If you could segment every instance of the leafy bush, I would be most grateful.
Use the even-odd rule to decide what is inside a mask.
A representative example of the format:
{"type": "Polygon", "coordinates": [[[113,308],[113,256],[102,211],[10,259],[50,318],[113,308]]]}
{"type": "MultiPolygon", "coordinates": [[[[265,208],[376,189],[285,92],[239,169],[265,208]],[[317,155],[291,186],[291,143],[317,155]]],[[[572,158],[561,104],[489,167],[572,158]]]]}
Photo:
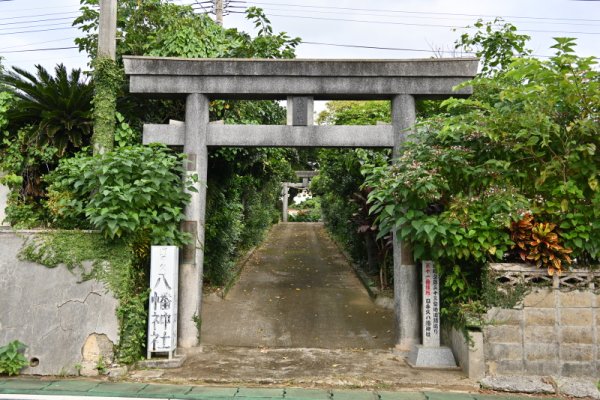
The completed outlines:
{"type": "Polygon", "coordinates": [[[321,220],[321,203],[319,197],[313,197],[297,205],[294,205],[293,209],[297,210],[297,213],[293,214],[289,213],[288,220],[290,222],[316,222],[321,220]]]}
{"type": "Polygon", "coordinates": [[[16,375],[19,374],[20,370],[28,365],[28,362],[22,353],[26,346],[18,340],[14,340],[6,345],[0,347],[0,374],[16,375]]]}
{"type": "Polygon", "coordinates": [[[600,256],[600,190],[597,179],[600,172],[599,131],[600,77],[593,58],[581,58],[574,56],[572,39],[557,39],[555,56],[546,61],[530,58],[515,59],[503,70],[493,75],[481,76],[466,84],[474,86],[474,96],[468,99],[450,99],[442,103],[447,115],[433,117],[421,122],[393,166],[383,166],[365,162],[362,170],[367,177],[365,186],[373,189],[369,196],[371,211],[376,214],[381,237],[395,230],[402,240],[412,245],[415,259],[435,260],[446,282],[446,306],[450,301],[470,302],[478,299],[481,273],[489,261],[514,260],[522,251],[526,260],[551,272],[560,271],[572,257],[580,267],[599,262],[600,256]],[[529,215],[537,221],[523,232],[516,232],[515,227],[529,215]]]}
{"type": "Polygon", "coordinates": [[[182,183],[181,177],[184,173],[182,158],[172,153],[163,145],[122,147],[100,156],[90,156],[81,154],[77,157],[62,160],[59,166],[47,179],[49,183],[49,203],[53,205],[51,210],[57,223],[69,222],[73,224],[85,219],[89,226],[99,230],[111,239],[134,235],[137,232],[146,232],[152,243],[166,245],[183,243],[189,238],[179,230],[179,224],[184,220],[184,209],[190,197],[184,190],[195,190],[190,179],[182,183]]]}

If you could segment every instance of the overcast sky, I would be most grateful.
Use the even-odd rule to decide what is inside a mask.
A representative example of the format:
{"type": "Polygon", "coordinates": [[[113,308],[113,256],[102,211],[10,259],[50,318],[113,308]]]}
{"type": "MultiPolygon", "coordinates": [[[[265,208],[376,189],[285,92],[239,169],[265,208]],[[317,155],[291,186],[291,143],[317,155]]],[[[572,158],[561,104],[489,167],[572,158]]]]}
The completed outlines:
{"type": "MultiPolygon", "coordinates": [[[[550,0],[386,0],[367,1],[355,0],[286,0],[244,1],[230,0],[229,9],[232,13],[225,16],[224,25],[252,32],[252,27],[239,12],[251,5],[262,7],[269,17],[276,31],[284,31],[305,41],[297,50],[297,58],[424,58],[433,56],[432,50],[444,50],[446,56],[451,56],[454,42],[467,25],[472,25],[479,17],[489,21],[498,15],[516,25],[521,32],[532,36],[530,46],[537,55],[546,56],[551,54],[552,36],[566,36],[578,38],[578,55],[597,57],[600,53],[600,1],[550,0]],[[374,49],[349,46],[379,47],[374,49]],[[459,28],[455,33],[451,27],[459,28]]],[[[73,40],[80,33],[69,25],[78,14],[79,0],[0,0],[0,55],[5,66],[14,65],[31,70],[37,62],[50,69],[59,61],[72,68],[85,67],[87,59],[75,49],[60,49],[74,46],[73,40]]],[[[193,0],[172,0],[181,4],[190,4],[193,0]]]]}

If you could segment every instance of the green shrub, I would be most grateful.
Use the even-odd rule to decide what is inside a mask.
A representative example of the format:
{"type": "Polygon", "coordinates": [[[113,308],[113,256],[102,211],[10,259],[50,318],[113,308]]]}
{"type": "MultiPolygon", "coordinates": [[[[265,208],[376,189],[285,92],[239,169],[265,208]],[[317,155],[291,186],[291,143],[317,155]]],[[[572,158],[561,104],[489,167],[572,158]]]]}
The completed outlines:
{"type": "Polygon", "coordinates": [[[28,361],[22,354],[26,346],[18,340],[15,340],[0,348],[0,374],[16,375],[19,374],[20,370],[28,365],[28,361]]]}
{"type": "Polygon", "coordinates": [[[184,189],[194,190],[190,178],[182,184],[181,177],[184,173],[182,165],[182,158],[172,153],[163,145],[122,147],[103,155],[93,156],[81,154],[76,157],[62,160],[58,168],[47,177],[49,188],[49,203],[53,205],[51,209],[56,223],[66,223],[76,225],[79,221],[86,220],[88,226],[100,230],[107,238],[117,238],[131,236],[138,232],[145,232],[152,244],[170,245],[184,243],[189,238],[178,229],[184,218],[184,209],[190,197],[184,189]]]}

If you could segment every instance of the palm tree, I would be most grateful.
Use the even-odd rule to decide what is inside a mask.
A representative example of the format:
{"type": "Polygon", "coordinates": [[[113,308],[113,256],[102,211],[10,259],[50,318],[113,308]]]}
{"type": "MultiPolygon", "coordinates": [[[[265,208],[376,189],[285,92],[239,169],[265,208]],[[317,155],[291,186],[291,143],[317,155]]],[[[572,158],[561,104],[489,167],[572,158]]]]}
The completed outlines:
{"type": "Polygon", "coordinates": [[[59,157],[68,152],[72,152],[90,143],[92,131],[92,120],[91,116],[93,88],[83,77],[80,69],[75,69],[68,73],[64,65],[60,64],[55,67],[55,76],[50,75],[47,70],[40,65],[35,66],[37,71],[36,75],[14,66],[12,71],[0,74],[0,86],[2,85],[16,97],[15,106],[8,111],[6,116],[9,121],[12,132],[16,132],[20,129],[26,129],[29,144],[37,146],[48,144],[57,148],[59,157]]]}

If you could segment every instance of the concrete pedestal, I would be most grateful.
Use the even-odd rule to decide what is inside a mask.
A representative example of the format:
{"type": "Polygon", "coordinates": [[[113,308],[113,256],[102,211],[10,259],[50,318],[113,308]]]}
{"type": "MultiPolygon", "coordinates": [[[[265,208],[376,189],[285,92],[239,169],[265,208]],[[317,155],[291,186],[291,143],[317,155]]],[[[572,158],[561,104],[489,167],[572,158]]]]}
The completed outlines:
{"type": "Polygon", "coordinates": [[[450,348],[445,346],[435,347],[427,347],[420,345],[416,345],[410,353],[408,358],[408,362],[412,367],[419,368],[448,369],[458,369],[452,352],[450,348]]]}

